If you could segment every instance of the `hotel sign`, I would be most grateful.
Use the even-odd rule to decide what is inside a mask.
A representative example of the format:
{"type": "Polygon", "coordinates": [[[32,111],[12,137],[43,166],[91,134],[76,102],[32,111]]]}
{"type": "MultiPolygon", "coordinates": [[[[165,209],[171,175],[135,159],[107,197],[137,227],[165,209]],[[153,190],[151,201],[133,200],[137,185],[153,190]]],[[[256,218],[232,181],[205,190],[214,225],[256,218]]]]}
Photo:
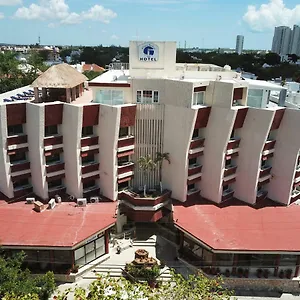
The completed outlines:
{"type": "Polygon", "coordinates": [[[152,43],[145,43],[140,45],[139,44],[138,51],[139,61],[151,62],[155,62],[158,61],[159,51],[159,49],[157,45],[152,43]]]}

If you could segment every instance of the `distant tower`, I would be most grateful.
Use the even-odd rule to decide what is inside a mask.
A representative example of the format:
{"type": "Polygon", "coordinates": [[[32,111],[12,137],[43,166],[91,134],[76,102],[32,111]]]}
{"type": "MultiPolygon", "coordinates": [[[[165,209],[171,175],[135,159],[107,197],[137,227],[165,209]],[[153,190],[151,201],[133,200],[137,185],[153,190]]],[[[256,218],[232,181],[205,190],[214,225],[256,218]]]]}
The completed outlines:
{"type": "Polygon", "coordinates": [[[286,26],[277,26],[279,27],[275,27],[275,28],[272,45],[272,52],[276,53],[280,55],[285,55],[290,53],[290,48],[292,36],[292,30],[290,27],[286,26]]]}
{"type": "Polygon", "coordinates": [[[40,34],[38,37],[38,43],[40,46],[41,43],[40,34]]]}
{"type": "Polygon", "coordinates": [[[184,43],[184,47],[186,50],[186,40],[184,43]]]}
{"type": "Polygon", "coordinates": [[[242,55],[244,40],[244,36],[242,35],[237,35],[236,42],[236,53],[240,55],[241,53],[242,55]]]}

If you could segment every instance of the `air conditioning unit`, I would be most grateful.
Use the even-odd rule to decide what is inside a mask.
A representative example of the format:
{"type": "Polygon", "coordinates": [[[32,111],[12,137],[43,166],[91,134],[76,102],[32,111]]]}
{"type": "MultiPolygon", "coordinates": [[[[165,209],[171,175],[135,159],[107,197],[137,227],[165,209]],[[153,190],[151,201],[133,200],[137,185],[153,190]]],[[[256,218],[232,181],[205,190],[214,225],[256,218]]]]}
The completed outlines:
{"type": "Polygon", "coordinates": [[[61,203],[62,201],[61,197],[59,195],[55,195],[55,202],[57,203],[61,203]]]}
{"type": "Polygon", "coordinates": [[[67,198],[71,201],[74,201],[75,200],[75,196],[71,195],[67,198]]]}
{"type": "Polygon", "coordinates": [[[99,203],[100,199],[98,196],[93,196],[95,197],[90,197],[90,198],[89,202],[92,203],[99,203]]]}
{"type": "Polygon", "coordinates": [[[26,204],[33,204],[35,202],[35,198],[26,198],[26,204]]]}
{"type": "Polygon", "coordinates": [[[87,204],[87,199],[85,198],[78,198],[77,201],[77,206],[80,207],[85,207],[87,204]]]}
{"type": "Polygon", "coordinates": [[[55,199],[53,197],[48,203],[48,209],[54,209],[54,208],[56,205],[55,199]]]}

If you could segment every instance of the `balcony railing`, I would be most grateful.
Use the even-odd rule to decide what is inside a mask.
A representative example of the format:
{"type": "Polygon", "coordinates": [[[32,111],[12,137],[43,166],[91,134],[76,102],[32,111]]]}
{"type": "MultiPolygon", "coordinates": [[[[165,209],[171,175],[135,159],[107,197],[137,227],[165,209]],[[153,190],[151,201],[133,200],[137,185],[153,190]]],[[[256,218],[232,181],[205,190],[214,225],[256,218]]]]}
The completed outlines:
{"type": "Polygon", "coordinates": [[[12,174],[13,172],[17,172],[26,170],[30,169],[30,161],[29,163],[26,159],[25,161],[21,161],[12,163],[11,166],[11,170],[12,174]]]}
{"type": "Polygon", "coordinates": [[[92,136],[88,137],[85,137],[81,138],[81,147],[85,147],[90,146],[98,145],[99,141],[99,137],[97,136],[92,136]]]}
{"type": "Polygon", "coordinates": [[[269,183],[272,176],[270,174],[263,177],[260,177],[258,180],[258,184],[261,186],[266,184],[269,183]]]}
{"type": "Polygon", "coordinates": [[[264,146],[263,151],[270,150],[274,149],[275,143],[276,145],[276,140],[267,140],[264,146]]]}
{"type": "Polygon", "coordinates": [[[234,194],[234,191],[230,189],[223,191],[222,196],[222,201],[228,200],[232,198],[234,194]]]}
{"type": "Polygon", "coordinates": [[[84,165],[82,165],[82,174],[86,174],[100,170],[99,169],[99,163],[97,162],[91,162],[91,163],[84,165]]]}
{"type": "Polygon", "coordinates": [[[227,148],[227,150],[230,150],[238,148],[240,143],[240,138],[231,138],[228,143],[227,148]]]}
{"type": "Polygon", "coordinates": [[[66,192],[66,187],[65,187],[62,185],[58,186],[56,186],[49,189],[48,190],[48,196],[51,197],[52,197],[57,194],[62,194],[66,192]]]}
{"type": "Polygon", "coordinates": [[[83,189],[83,196],[85,197],[92,196],[96,196],[100,194],[100,188],[96,185],[83,189]]]}
{"type": "Polygon", "coordinates": [[[190,145],[190,149],[200,148],[204,146],[204,144],[205,138],[197,137],[198,138],[193,138],[191,141],[190,145]]]}
{"type": "Polygon", "coordinates": [[[300,199],[300,191],[298,190],[293,190],[291,196],[290,200],[290,204],[300,199]]]}
{"type": "Polygon", "coordinates": [[[189,190],[188,189],[186,199],[189,200],[190,200],[199,196],[200,194],[200,189],[196,188],[194,188],[189,190]]]}
{"type": "Polygon", "coordinates": [[[32,185],[30,184],[26,185],[25,185],[14,189],[14,197],[17,198],[27,195],[31,193],[32,193],[32,185]]]}
{"type": "Polygon", "coordinates": [[[266,191],[259,191],[257,192],[256,201],[260,201],[265,199],[267,196],[268,192],[266,191]]]}
{"type": "Polygon", "coordinates": [[[48,146],[59,145],[63,143],[63,136],[61,135],[57,135],[53,136],[49,136],[44,138],[44,146],[46,147],[48,146]]]}
{"type": "Polygon", "coordinates": [[[295,174],[295,178],[296,178],[300,177],[300,169],[298,168],[297,167],[295,174]]]}
{"type": "Polygon", "coordinates": [[[201,173],[202,169],[202,165],[198,164],[192,164],[194,165],[189,165],[188,170],[188,176],[194,175],[200,173],[201,173]]]}
{"type": "Polygon", "coordinates": [[[237,166],[229,165],[230,166],[226,166],[224,172],[224,177],[225,177],[235,174],[237,169],[237,166]]]}
{"type": "Polygon", "coordinates": [[[124,174],[125,173],[132,172],[134,168],[134,163],[132,162],[127,162],[125,163],[121,164],[123,165],[118,165],[118,175],[124,174]]]}
{"type": "Polygon", "coordinates": [[[270,174],[272,167],[270,166],[265,166],[261,168],[259,177],[261,178],[270,174]]]}
{"type": "Polygon", "coordinates": [[[48,165],[46,165],[46,171],[47,173],[51,173],[59,171],[64,170],[65,165],[64,162],[58,161],[59,162],[52,163],[48,165]]]}
{"type": "Polygon", "coordinates": [[[193,175],[192,175],[188,177],[187,181],[187,185],[190,185],[195,183],[201,181],[202,173],[198,173],[193,175]]]}
{"type": "Polygon", "coordinates": [[[129,136],[119,137],[118,142],[118,148],[123,148],[131,146],[133,146],[135,142],[135,137],[132,135],[127,135],[129,136]]]}
{"type": "Polygon", "coordinates": [[[23,135],[19,135],[9,136],[7,138],[7,146],[15,145],[20,144],[24,144],[28,142],[28,140],[27,135],[21,134],[23,135]]]}

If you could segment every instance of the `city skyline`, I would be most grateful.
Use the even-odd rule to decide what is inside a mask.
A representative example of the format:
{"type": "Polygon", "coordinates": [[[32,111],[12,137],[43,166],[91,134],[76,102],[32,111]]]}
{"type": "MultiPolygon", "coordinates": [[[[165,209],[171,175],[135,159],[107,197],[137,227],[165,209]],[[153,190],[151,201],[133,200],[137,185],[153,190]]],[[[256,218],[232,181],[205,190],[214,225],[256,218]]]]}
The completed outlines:
{"type": "Polygon", "coordinates": [[[114,0],[110,1],[106,0],[99,1],[91,0],[83,2],[76,0],[64,1],[66,0],[0,0],[0,28],[2,32],[2,43],[21,44],[34,44],[38,42],[38,37],[41,36],[41,44],[66,45],[115,45],[128,46],[129,40],[171,40],[179,42],[183,46],[186,40],[187,47],[214,48],[235,48],[236,35],[245,35],[244,49],[263,49],[267,50],[271,48],[274,26],[299,24],[300,7],[295,0],[250,0],[246,2],[228,2],[205,0],[190,0],[186,1],[178,0],[114,0]]]}

